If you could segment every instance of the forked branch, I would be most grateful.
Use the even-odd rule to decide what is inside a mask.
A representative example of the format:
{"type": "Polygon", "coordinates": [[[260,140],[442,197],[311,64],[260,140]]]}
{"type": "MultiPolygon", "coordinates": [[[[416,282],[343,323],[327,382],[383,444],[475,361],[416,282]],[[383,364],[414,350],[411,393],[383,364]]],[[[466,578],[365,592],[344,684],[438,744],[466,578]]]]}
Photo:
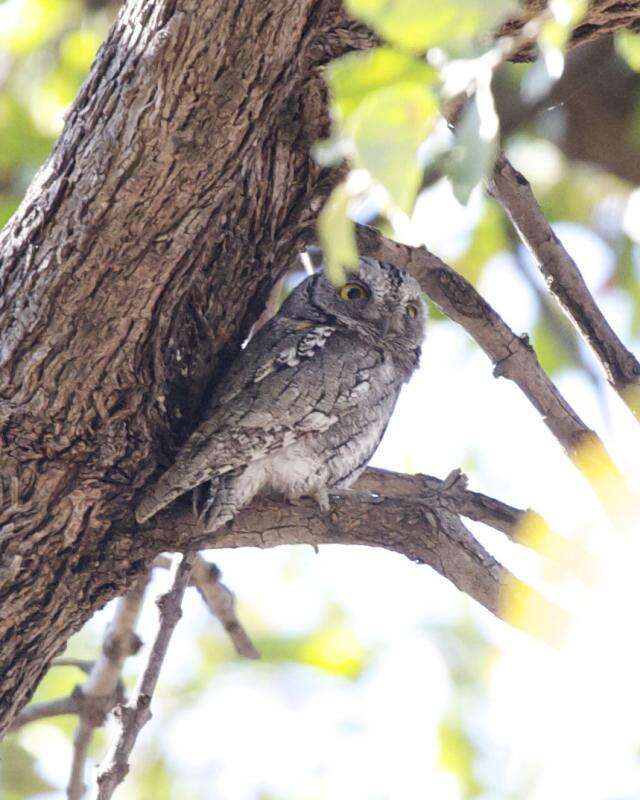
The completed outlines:
{"type": "Polygon", "coordinates": [[[106,629],[100,657],[91,665],[74,659],[59,659],[53,666],[75,666],[86,671],[88,676],[84,684],[76,686],[70,696],[26,707],[16,718],[10,729],[15,730],[33,721],[63,714],[77,714],[78,720],[74,735],[72,762],[67,790],[68,800],[80,800],[84,795],[86,788],[84,781],[87,754],[95,728],[102,726],[108,713],[124,698],[121,675],[125,659],[139,650],[141,642],[134,629],[142,604],[148,578],[146,574],[134,583],[125,595],[118,599],[113,617],[106,629]]]}
{"type": "Polygon", "coordinates": [[[627,493],[626,482],[595,432],[588,428],[562,395],[541,366],[526,335],[518,336],[465,278],[424,247],[413,247],[390,240],[371,227],[357,225],[358,246],[363,255],[379,258],[406,269],[417,279],[423,290],[448,317],[462,326],[475,340],[494,364],[494,376],[507,378],[515,383],[540,414],[543,421],[598,494],[605,506],[613,511],[617,510],[621,496],[627,493]]]}
{"type": "Polygon", "coordinates": [[[188,501],[178,501],[138,529],[139,537],[151,537],[168,550],[238,547],[270,547],[288,544],[352,544],[380,547],[397,552],[417,563],[427,564],[492,612],[538,637],[555,644],[561,640],[567,625],[566,615],[534,590],[517,580],[483,548],[463,524],[457,511],[457,505],[465,506],[468,514],[489,523],[492,518],[500,529],[515,531],[517,516],[525,513],[484,497],[443,482],[438,486],[421,484],[421,477],[400,476],[382,471],[368,470],[351,491],[332,496],[330,513],[323,513],[314,502],[305,500],[287,504],[268,497],[259,497],[239,513],[229,527],[214,533],[205,532],[193,515],[188,501]],[[513,616],[514,607],[522,608],[528,604],[520,601],[525,597],[532,612],[527,618],[513,616]],[[411,485],[412,491],[402,482],[405,478],[411,485]]]}

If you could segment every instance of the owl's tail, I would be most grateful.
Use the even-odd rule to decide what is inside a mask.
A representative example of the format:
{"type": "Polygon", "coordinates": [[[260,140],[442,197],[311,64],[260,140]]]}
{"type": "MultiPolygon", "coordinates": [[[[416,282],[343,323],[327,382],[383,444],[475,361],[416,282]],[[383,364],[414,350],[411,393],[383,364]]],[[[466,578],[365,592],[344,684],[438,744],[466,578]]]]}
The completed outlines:
{"type": "Polygon", "coordinates": [[[144,492],[135,510],[135,517],[138,523],[146,522],[162,509],[179,497],[210,478],[211,470],[204,469],[200,472],[194,472],[193,469],[185,470],[178,464],[173,464],[157,481],[144,492]]]}

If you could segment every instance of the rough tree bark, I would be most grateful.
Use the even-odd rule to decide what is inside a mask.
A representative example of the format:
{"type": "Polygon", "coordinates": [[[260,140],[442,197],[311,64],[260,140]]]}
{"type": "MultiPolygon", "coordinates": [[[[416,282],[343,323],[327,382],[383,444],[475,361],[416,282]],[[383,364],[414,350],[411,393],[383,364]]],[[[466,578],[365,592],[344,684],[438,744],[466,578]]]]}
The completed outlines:
{"type": "Polygon", "coordinates": [[[170,454],[192,419],[208,381],[233,355],[261,310],[269,288],[302,245],[331,182],[311,160],[308,146],[328,132],[321,65],[347,50],[370,45],[370,34],[343,15],[340,0],[272,0],[268,3],[213,0],[137,0],[124,7],[73,106],[55,150],[0,239],[0,428],[2,439],[2,477],[0,591],[0,731],[27,700],[52,657],[97,608],[125,589],[163,545],[134,536],[131,497],[164,455],[170,454]]]}
{"type": "MultiPolygon", "coordinates": [[[[98,607],[127,588],[159,551],[170,546],[172,537],[143,535],[133,526],[132,495],[187,434],[204,392],[233,357],[261,310],[270,287],[305,243],[333,178],[312,162],[308,146],[328,132],[322,65],[349,50],[372,46],[371,34],[345,16],[338,0],[131,0],[122,10],[70,112],[62,136],[0,241],[0,734],[26,702],[53,656],[98,607]]],[[[629,14],[638,18],[637,4],[629,3],[629,14]]]]}

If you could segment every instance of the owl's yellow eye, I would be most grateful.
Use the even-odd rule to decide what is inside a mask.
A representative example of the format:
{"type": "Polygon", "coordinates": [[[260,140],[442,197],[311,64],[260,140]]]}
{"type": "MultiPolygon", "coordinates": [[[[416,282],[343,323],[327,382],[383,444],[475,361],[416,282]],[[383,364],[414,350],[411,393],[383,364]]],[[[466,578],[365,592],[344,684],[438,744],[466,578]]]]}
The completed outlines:
{"type": "Polygon", "coordinates": [[[362,299],[366,299],[369,295],[366,289],[360,284],[351,282],[343,285],[339,291],[340,297],[344,300],[354,301],[362,299]]]}
{"type": "Polygon", "coordinates": [[[406,313],[409,318],[414,319],[416,318],[418,314],[418,307],[412,304],[409,304],[406,309],[406,313]]]}

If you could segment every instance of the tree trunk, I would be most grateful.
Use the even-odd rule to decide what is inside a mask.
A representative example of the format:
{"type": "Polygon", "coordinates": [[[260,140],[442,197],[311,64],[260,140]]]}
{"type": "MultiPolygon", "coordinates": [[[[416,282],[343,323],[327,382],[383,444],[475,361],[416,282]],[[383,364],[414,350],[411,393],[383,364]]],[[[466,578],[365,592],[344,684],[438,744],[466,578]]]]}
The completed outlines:
{"type": "Polygon", "coordinates": [[[340,0],[137,0],[124,7],[69,114],[61,139],[0,239],[0,430],[2,438],[0,528],[0,732],[28,699],[50,661],[96,609],[124,590],[165,544],[134,536],[131,495],[192,428],[194,415],[210,383],[234,355],[261,310],[270,287],[301,247],[331,182],[309,157],[309,145],[329,132],[321,65],[348,50],[370,45],[370,34],[343,15],[340,0]]]}

